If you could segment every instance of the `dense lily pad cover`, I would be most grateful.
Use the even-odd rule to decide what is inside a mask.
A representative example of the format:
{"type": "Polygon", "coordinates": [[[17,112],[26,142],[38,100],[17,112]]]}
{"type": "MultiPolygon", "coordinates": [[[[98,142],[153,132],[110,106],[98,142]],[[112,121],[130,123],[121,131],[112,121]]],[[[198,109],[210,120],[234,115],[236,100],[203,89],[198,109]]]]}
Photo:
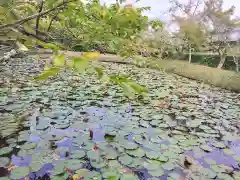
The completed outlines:
{"type": "Polygon", "coordinates": [[[150,92],[145,96],[139,96],[134,99],[128,99],[123,93],[122,89],[113,85],[106,84],[106,79],[99,80],[97,76],[91,69],[83,74],[72,74],[72,72],[61,72],[57,77],[41,82],[35,82],[32,78],[42,70],[42,63],[27,57],[23,60],[15,58],[1,68],[1,77],[3,77],[0,95],[1,141],[0,155],[1,179],[21,179],[25,178],[36,179],[91,179],[129,180],[138,179],[146,180],[163,178],[168,179],[223,179],[239,179],[240,163],[240,138],[239,131],[240,103],[238,94],[223,90],[163,72],[131,66],[103,63],[94,65],[106,67],[104,74],[127,74],[138,83],[147,86],[150,92]]]}

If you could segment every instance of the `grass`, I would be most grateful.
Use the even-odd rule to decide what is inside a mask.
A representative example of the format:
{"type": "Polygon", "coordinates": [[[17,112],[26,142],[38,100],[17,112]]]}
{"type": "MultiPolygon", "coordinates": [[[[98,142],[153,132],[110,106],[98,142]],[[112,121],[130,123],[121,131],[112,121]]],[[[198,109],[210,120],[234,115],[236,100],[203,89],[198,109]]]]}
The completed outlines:
{"type": "Polygon", "coordinates": [[[201,81],[205,83],[213,85],[219,87],[237,92],[240,92],[240,73],[238,73],[231,71],[214,68],[209,67],[201,65],[193,64],[189,64],[189,63],[177,60],[155,60],[149,64],[151,68],[163,69],[167,72],[173,73],[178,75],[192,79],[201,81]]]}

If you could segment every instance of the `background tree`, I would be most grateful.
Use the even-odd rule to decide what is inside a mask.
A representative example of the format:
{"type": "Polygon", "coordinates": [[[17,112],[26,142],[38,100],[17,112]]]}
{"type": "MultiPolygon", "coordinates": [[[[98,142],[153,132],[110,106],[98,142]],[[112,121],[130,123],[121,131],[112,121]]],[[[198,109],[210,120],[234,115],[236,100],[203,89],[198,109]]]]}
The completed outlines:
{"type": "Polygon", "coordinates": [[[174,35],[179,37],[177,38],[182,38],[185,43],[187,50],[188,48],[189,54],[189,63],[191,63],[192,49],[200,47],[201,45],[204,41],[204,33],[203,29],[202,29],[200,8],[202,4],[202,0],[190,0],[185,3],[181,3],[180,1],[176,0],[170,0],[171,6],[169,11],[170,11],[172,19],[172,22],[177,24],[179,28],[179,32],[174,35]]]}
{"type": "Polygon", "coordinates": [[[208,50],[213,52],[217,52],[220,58],[219,64],[218,64],[217,68],[222,68],[225,62],[228,51],[229,53],[230,42],[232,41],[231,37],[232,33],[240,24],[239,18],[234,17],[234,13],[235,7],[233,6],[226,10],[223,9],[223,0],[209,0],[205,2],[203,13],[205,28],[206,31],[208,35],[208,45],[209,49],[208,50]]]}

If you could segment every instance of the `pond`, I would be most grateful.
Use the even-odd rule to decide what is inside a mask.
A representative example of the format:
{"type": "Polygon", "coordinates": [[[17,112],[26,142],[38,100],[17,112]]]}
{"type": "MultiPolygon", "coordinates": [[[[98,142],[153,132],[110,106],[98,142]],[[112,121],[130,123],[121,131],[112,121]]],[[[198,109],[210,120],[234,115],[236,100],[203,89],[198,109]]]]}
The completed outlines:
{"type": "Polygon", "coordinates": [[[97,79],[97,75],[89,71],[84,74],[77,75],[66,71],[55,77],[43,82],[34,82],[31,78],[41,71],[43,64],[27,56],[24,60],[16,58],[1,66],[1,81],[0,104],[1,122],[0,130],[1,134],[0,145],[0,180],[11,179],[54,179],[59,180],[64,179],[91,179],[130,180],[139,179],[144,180],[167,179],[188,180],[213,179],[229,180],[240,178],[240,98],[239,94],[224,90],[184,78],[163,72],[126,65],[103,63],[97,65],[105,67],[105,73],[128,73],[138,82],[147,86],[150,94],[137,100],[130,100],[123,95],[122,91],[119,87],[107,85],[97,79]]]}

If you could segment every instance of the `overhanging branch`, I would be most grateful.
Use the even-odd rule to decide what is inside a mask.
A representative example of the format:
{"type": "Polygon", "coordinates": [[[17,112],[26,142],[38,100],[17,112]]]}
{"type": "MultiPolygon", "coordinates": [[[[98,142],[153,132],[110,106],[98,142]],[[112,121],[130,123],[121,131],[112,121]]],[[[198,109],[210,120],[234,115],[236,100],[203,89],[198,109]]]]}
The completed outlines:
{"type": "Polygon", "coordinates": [[[60,8],[66,4],[70,2],[73,2],[71,1],[64,1],[64,2],[53,8],[48,10],[44,11],[43,12],[32,15],[20,20],[16,21],[12,23],[0,25],[0,30],[6,28],[13,27],[24,23],[28,21],[36,18],[39,17],[43,16],[47,14],[60,8]]]}

